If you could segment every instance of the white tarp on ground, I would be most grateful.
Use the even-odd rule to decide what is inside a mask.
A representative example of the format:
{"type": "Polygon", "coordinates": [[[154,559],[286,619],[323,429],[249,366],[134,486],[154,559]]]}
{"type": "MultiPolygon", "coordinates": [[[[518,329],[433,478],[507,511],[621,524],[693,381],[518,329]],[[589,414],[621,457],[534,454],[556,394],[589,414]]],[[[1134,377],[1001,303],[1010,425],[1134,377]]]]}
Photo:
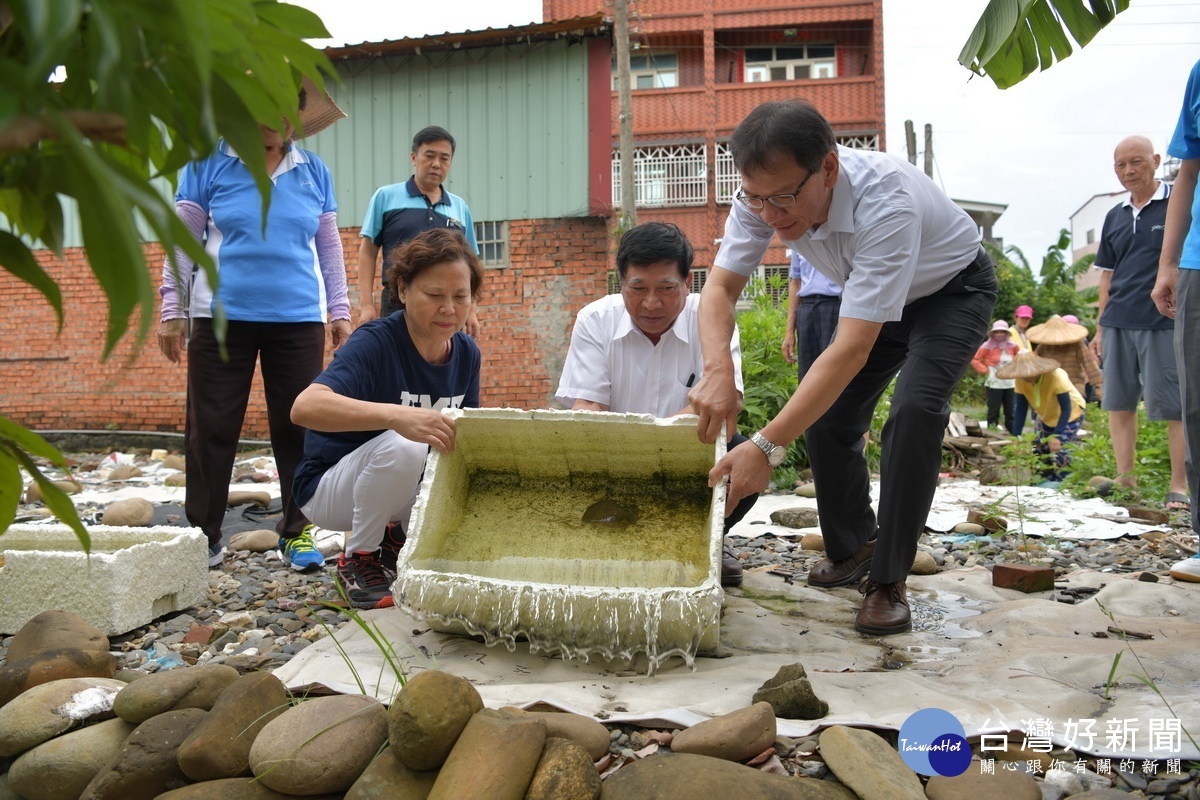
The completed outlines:
{"type": "MultiPolygon", "coordinates": [[[[1020,522],[1026,535],[1067,539],[1115,539],[1124,536],[1137,536],[1146,531],[1171,529],[1131,521],[1127,509],[1109,504],[1101,498],[1077,499],[1058,491],[1036,487],[1004,485],[995,486],[983,485],[973,480],[944,482],[938,488],[925,526],[931,531],[946,532],[965,520],[970,504],[977,504],[1007,519],[1012,532],[1020,522]]],[[[780,536],[795,535],[798,531],[769,523],[770,513],[778,509],[802,506],[816,509],[816,499],[784,495],[769,495],[761,497],[747,516],[729,533],[752,538],[771,531],[780,536]]],[[[878,504],[879,483],[872,482],[873,506],[878,504]]]]}
{"type": "MultiPolygon", "coordinates": [[[[977,567],[910,579],[916,631],[883,639],[860,636],[852,628],[860,597],[854,589],[817,590],[762,572],[748,574],[743,588],[727,593],[721,628],[722,658],[697,658],[695,672],[674,658],[653,677],[627,674],[626,665],[571,662],[533,654],[522,644],[512,653],[468,639],[433,632],[398,608],[364,613],[364,618],[379,626],[410,671],[436,667],[472,680],[489,706],[547,704],[604,719],[679,727],[749,705],[754,691],[784,664],[803,663],[818,696],[830,703],[830,715],[818,721],[780,721],[780,734],[797,736],[834,723],[898,729],[913,711],[936,706],[955,714],[969,734],[1028,729],[1034,720],[1049,720],[1055,743],[1091,753],[1126,758],[1197,758],[1200,752],[1176,733],[1173,752],[1166,751],[1167,739],[1152,740],[1151,728],[1171,732],[1177,719],[1194,732],[1200,724],[1200,662],[1194,655],[1200,636],[1200,585],[1165,580],[1154,585],[1111,574],[1078,571],[1068,578],[1071,587],[1104,587],[1093,597],[1074,606],[991,586],[990,571],[977,567]],[[1133,649],[1145,670],[1171,706],[1131,674],[1143,674],[1132,654],[1125,651],[1110,699],[1103,696],[1116,653],[1133,649]],[[1151,634],[1153,639],[1095,638],[1115,622],[1100,609],[1102,603],[1121,628],[1151,634]],[[1118,749],[1107,740],[1108,720],[1123,720],[1124,742],[1118,749]],[[1087,719],[1095,740],[1070,739],[1071,724],[1088,731],[1087,719]],[[909,661],[900,669],[882,669],[883,661],[909,661]]],[[[328,638],[303,651],[275,673],[291,688],[321,685],[340,692],[359,692],[346,661],[328,638]]],[[[371,692],[388,701],[396,689],[373,642],[352,624],[337,632],[339,643],[371,692]]]]}

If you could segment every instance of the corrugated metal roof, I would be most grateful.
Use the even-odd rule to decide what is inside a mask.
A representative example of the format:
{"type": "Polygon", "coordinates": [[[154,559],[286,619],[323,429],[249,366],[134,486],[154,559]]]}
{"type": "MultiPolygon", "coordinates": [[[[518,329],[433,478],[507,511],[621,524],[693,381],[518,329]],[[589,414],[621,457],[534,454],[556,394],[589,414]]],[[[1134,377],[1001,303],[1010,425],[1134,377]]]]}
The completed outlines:
{"type": "Polygon", "coordinates": [[[479,31],[449,32],[421,37],[387,40],[326,48],[324,52],[333,61],[339,61],[442,50],[455,50],[474,47],[526,43],[553,40],[568,36],[587,37],[608,36],[612,26],[601,13],[583,17],[497,29],[489,28],[479,31]]]}

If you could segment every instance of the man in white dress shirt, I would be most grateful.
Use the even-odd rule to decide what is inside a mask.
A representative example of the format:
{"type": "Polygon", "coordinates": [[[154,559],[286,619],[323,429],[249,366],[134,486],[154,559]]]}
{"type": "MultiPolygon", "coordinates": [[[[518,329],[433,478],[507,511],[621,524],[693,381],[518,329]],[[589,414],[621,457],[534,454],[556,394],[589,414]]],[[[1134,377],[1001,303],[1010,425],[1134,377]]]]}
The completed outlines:
{"type": "Polygon", "coordinates": [[[698,416],[700,438],[711,441],[725,421],[735,420],[739,405],[729,347],[737,298],[775,235],[843,289],[836,338],[817,358],[782,411],[747,443],[731,450],[710,472],[710,482],[729,479],[731,499],[762,489],[787,445],[806,434],[827,556],[809,572],[809,585],[824,587],[851,585],[867,575],[855,629],[874,636],[901,633],[912,628],[905,583],[937,484],[950,397],[988,328],[998,286],[976,225],[930,179],[903,160],[884,154],[839,147],[827,120],[809,103],[767,102],[752,111],[733,133],[730,146],[742,183],[728,217],[725,234],[701,298],[700,329],[705,360],[703,376],[689,396],[698,416]],[[874,407],[899,371],[882,440],[881,485],[878,517],[870,504],[870,474],[862,452],[874,407]]]}
{"type": "MultiPolygon", "coordinates": [[[[616,255],[621,294],[606,296],[586,306],[578,313],[556,398],[566,409],[642,413],[661,417],[693,412],[686,395],[702,376],[703,364],[698,328],[699,295],[690,293],[693,249],[677,226],[651,221],[624,233],[616,255]]],[[[722,565],[722,585],[740,585],[743,576],[739,559],[726,547],[722,565]]],[[[742,498],[725,519],[726,532],[752,508],[757,493],[742,498]]],[[[736,326],[730,344],[735,392],[741,393],[740,351],[736,326]]],[[[729,442],[730,448],[747,439],[734,435],[729,442]]]]}

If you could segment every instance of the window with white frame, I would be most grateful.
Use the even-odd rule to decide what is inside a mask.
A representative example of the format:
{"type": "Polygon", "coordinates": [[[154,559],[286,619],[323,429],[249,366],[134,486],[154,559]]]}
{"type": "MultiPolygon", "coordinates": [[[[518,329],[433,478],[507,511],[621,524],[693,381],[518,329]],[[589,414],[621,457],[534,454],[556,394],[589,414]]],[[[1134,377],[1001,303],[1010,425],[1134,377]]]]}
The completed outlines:
{"type": "Polygon", "coordinates": [[[838,144],[851,149],[868,150],[879,151],[879,134],[864,133],[862,134],[853,134],[835,135],[835,139],[838,144]]]}
{"type": "Polygon", "coordinates": [[[745,49],[744,82],[761,82],[832,78],[836,77],[836,46],[830,43],[814,44],[796,44],[782,46],[753,47],[745,49]]]}
{"type": "MultiPolygon", "coordinates": [[[[759,265],[755,272],[754,276],[764,282],[763,290],[769,295],[774,306],[786,308],[788,300],[788,292],[790,265],[759,265]]],[[[739,310],[744,310],[750,307],[753,299],[753,294],[757,287],[757,282],[751,279],[742,290],[736,305],[739,310]]]]}
{"type": "MultiPolygon", "coordinates": [[[[630,87],[634,90],[678,87],[678,59],[676,53],[630,54],[630,87]]],[[[612,85],[613,91],[619,90],[617,68],[614,57],[612,68],[612,85]]]]}
{"type": "MultiPolygon", "coordinates": [[[[635,204],[639,207],[678,206],[693,206],[706,205],[708,200],[707,183],[706,147],[703,143],[691,144],[635,147],[634,155],[635,204]]],[[[612,201],[614,206],[620,207],[622,178],[619,152],[614,149],[612,159],[612,201]]]]}
{"type": "Polygon", "coordinates": [[[740,185],[740,176],[735,167],[732,155],[728,142],[717,142],[715,146],[715,186],[716,202],[720,204],[731,204],[735,194],[740,185]]]}
{"type": "Polygon", "coordinates": [[[508,221],[481,221],[474,223],[475,236],[479,251],[479,257],[481,265],[486,268],[503,268],[509,265],[508,243],[509,235],[508,221]]]}

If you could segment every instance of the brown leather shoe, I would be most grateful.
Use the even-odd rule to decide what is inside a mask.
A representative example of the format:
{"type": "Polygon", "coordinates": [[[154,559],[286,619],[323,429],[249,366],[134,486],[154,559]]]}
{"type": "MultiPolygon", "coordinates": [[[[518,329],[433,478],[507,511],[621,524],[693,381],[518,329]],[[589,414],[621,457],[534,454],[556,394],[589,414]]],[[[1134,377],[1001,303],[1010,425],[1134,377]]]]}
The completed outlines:
{"type": "Polygon", "coordinates": [[[724,546],[722,556],[721,573],[720,582],[722,586],[734,587],[742,585],[743,580],[743,568],[740,560],[728,546],[724,546]]]}
{"type": "Polygon", "coordinates": [[[856,618],[855,629],[862,633],[883,636],[901,633],[911,630],[911,615],[906,596],[906,583],[902,581],[885,584],[881,584],[869,579],[860,588],[860,592],[864,595],[863,604],[856,618]]]}
{"type": "Polygon", "coordinates": [[[821,588],[832,588],[855,583],[869,572],[877,539],[871,539],[865,543],[848,558],[836,561],[826,558],[818,562],[808,573],[808,585],[821,588]]]}

